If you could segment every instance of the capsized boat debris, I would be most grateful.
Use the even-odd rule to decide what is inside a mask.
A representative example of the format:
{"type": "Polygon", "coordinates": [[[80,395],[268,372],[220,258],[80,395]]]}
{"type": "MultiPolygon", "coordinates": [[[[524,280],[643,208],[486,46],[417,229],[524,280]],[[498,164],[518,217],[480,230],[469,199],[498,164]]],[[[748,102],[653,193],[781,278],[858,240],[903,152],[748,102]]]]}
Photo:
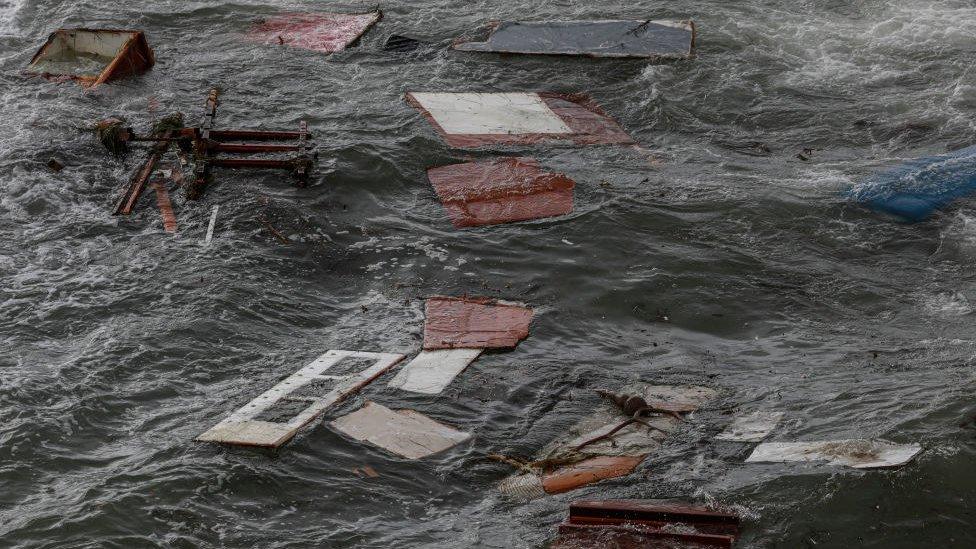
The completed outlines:
{"type": "Polygon", "coordinates": [[[440,349],[442,350],[421,351],[413,360],[403,367],[389,383],[388,387],[424,394],[439,394],[450,382],[482,354],[483,349],[440,349]]]}
{"type": "Polygon", "coordinates": [[[945,154],[914,159],[871,176],[853,186],[845,191],[847,197],[873,210],[889,214],[906,221],[915,222],[922,221],[958,200],[976,193],[976,145],[945,154]]]}
{"type": "Polygon", "coordinates": [[[154,64],[155,58],[143,31],[131,30],[76,28],[72,29],[59,29],[51,33],[46,42],[33,57],[25,72],[29,75],[38,76],[57,81],[73,80],[84,86],[89,87],[148,71],[154,64]]]}
{"type": "Polygon", "coordinates": [[[644,58],[654,60],[692,58],[696,31],[693,21],[639,20],[601,20],[592,21],[491,22],[489,26],[490,31],[484,42],[460,39],[454,43],[454,49],[462,51],[516,54],[561,55],[618,58],[644,58]]]}
{"type": "Polygon", "coordinates": [[[758,442],[766,438],[776,427],[784,416],[784,412],[764,411],[756,411],[748,414],[736,416],[730,426],[724,431],[715,437],[718,440],[738,442],[758,442]]]}
{"type": "Polygon", "coordinates": [[[470,438],[470,434],[458,430],[438,422],[418,412],[411,410],[392,410],[374,402],[368,402],[361,408],[330,423],[333,428],[357,440],[369,442],[390,452],[409,459],[419,459],[444,451],[470,438]]]}
{"type": "Polygon", "coordinates": [[[501,348],[513,348],[523,339],[528,337],[529,327],[533,314],[531,309],[521,304],[501,301],[487,298],[435,296],[427,299],[425,307],[424,350],[469,348],[474,349],[501,348]]]}
{"type": "Polygon", "coordinates": [[[704,506],[666,500],[589,500],[575,501],[570,505],[569,516],[558,528],[559,536],[549,548],[554,549],[576,549],[585,547],[589,549],[646,548],[690,549],[704,547],[732,548],[740,533],[740,519],[738,515],[704,506]]]}
{"type": "Polygon", "coordinates": [[[545,141],[568,141],[581,145],[606,144],[620,144],[635,145],[633,139],[586,94],[569,94],[542,92],[536,93],[505,92],[497,93],[465,93],[407,92],[406,99],[407,103],[419,110],[450,146],[457,148],[474,148],[490,145],[515,144],[530,144],[545,141]]]}
{"type": "Polygon", "coordinates": [[[303,427],[317,418],[329,408],[355,393],[402,360],[404,356],[400,354],[337,350],[330,350],[242,407],[195,439],[201,441],[250,446],[277,447],[288,441],[303,427]]]}
{"type": "Polygon", "coordinates": [[[660,448],[664,439],[681,425],[686,416],[717,396],[717,391],[708,387],[692,386],[669,386],[638,383],[623,387],[617,392],[597,391],[604,398],[595,412],[585,418],[559,438],[548,445],[531,461],[522,461],[506,456],[495,455],[491,458],[520,468],[521,473],[505,479],[498,488],[503,494],[522,499],[530,499],[567,491],[601,480],[628,475],[650,454],[660,448]]]}
{"type": "Polygon", "coordinates": [[[919,444],[896,444],[881,440],[847,439],[813,442],[771,442],[758,445],[746,460],[747,463],[766,462],[792,462],[825,461],[831,464],[847,466],[861,469],[895,467],[903,465],[912,460],[922,449],[919,444]]]}
{"type": "Polygon", "coordinates": [[[543,171],[537,160],[527,157],[508,157],[499,159],[448,165],[427,169],[428,177],[455,227],[460,228],[513,222],[565,215],[572,211],[575,182],[563,174],[543,171]]]}
{"type": "Polygon", "coordinates": [[[250,41],[267,44],[283,45],[326,53],[335,53],[340,52],[351,46],[377,22],[382,18],[382,12],[378,10],[373,12],[356,14],[330,13],[287,13],[261,20],[253,26],[247,36],[250,41]]]}

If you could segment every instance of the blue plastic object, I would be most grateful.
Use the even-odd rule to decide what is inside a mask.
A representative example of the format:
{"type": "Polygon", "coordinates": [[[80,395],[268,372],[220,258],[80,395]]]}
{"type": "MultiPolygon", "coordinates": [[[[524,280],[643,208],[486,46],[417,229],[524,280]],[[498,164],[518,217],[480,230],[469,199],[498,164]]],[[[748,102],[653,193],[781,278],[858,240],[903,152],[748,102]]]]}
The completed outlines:
{"type": "Polygon", "coordinates": [[[873,175],[850,188],[846,193],[848,197],[873,210],[891,214],[907,221],[915,222],[924,220],[940,209],[960,198],[976,193],[976,145],[945,154],[915,159],[885,171],[873,175]]]}

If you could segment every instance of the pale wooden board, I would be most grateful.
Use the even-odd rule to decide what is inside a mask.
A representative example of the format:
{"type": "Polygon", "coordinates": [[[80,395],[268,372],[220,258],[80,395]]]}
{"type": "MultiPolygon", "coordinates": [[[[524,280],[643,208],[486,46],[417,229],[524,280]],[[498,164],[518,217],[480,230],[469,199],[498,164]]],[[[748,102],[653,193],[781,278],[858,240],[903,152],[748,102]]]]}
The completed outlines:
{"type": "Polygon", "coordinates": [[[327,409],[360,389],[404,358],[401,354],[335,350],[330,350],[312,362],[240,408],[215,426],[198,436],[195,440],[231,444],[270,447],[277,447],[291,439],[303,426],[312,421],[327,409]],[[263,412],[284,399],[307,401],[308,406],[287,422],[269,422],[254,419],[263,412]],[[364,358],[374,360],[373,364],[353,374],[335,376],[324,374],[327,370],[346,358],[364,358]],[[290,394],[314,381],[331,381],[336,383],[328,393],[314,397],[294,397],[290,394]]]}
{"type": "Polygon", "coordinates": [[[401,369],[389,383],[390,387],[408,391],[426,394],[439,394],[459,374],[469,365],[480,356],[483,350],[479,349],[447,349],[443,350],[422,351],[409,363],[401,369]]]}
{"type": "Polygon", "coordinates": [[[434,93],[412,92],[411,96],[420,104],[447,134],[509,135],[514,134],[569,134],[573,132],[560,117],[554,113],[536,93],[434,93]]]}
{"type": "Polygon", "coordinates": [[[901,466],[908,462],[922,450],[919,444],[896,444],[879,440],[845,439],[841,440],[808,442],[782,442],[764,443],[757,446],[746,461],[750,463],[761,462],[791,462],[824,461],[837,465],[844,465],[856,468],[876,468],[901,466]]]}
{"type": "Polygon", "coordinates": [[[745,415],[736,416],[730,426],[724,431],[715,437],[718,440],[741,442],[758,442],[766,438],[775,428],[784,416],[784,412],[762,411],[756,411],[745,415]]]}
{"type": "Polygon", "coordinates": [[[402,410],[394,411],[376,403],[368,402],[361,408],[330,423],[335,429],[357,440],[369,442],[386,450],[410,459],[422,458],[445,450],[468,439],[470,435],[440,423],[412,410],[402,410]]]}

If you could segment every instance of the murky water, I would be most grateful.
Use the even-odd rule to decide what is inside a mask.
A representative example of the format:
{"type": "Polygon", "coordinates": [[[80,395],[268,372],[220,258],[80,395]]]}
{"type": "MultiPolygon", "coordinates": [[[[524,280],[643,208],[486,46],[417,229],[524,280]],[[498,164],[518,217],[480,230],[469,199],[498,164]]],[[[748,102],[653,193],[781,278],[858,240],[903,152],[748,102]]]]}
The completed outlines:
{"type": "MultiPolygon", "coordinates": [[[[974,143],[976,6],[963,0],[734,2],[453,2],[433,0],[384,4],[385,18],[356,48],[335,56],[247,43],[240,37],[252,20],[303,3],[0,1],[0,236],[0,547],[540,547],[551,538],[570,501],[582,497],[669,497],[728,504],[747,516],[740,547],[970,547],[976,540],[973,402],[976,203],[967,200],[933,221],[899,225],[844,203],[838,191],[881,165],[974,143]],[[488,295],[526,301],[537,309],[531,336],[513,352],[486,354],[437,398],[387,390],[385,376],[336,413],[352,410],[365,399],[422,412],[473,434],[471,441],[435,458],[410,463],[342,437],[319,420],[276,454],[195,443],[192,437],[329,348],[412,352],[420,347],[423,297],[436,293],[488,295]],[[452,228],[425,177],[424,168],[468,157],[448,149],[401,96],[408,91],[587,91],[641,143],[667,160],[657,169],[630,148],[541,146],[525,151],[577,181],[575,213],[564,218],[458,231],[452,228]],[[317,134],[321,161],[315,185],[299,191],[281,174],[223,171],[200,203],[175,198],[180,234],[167,236],[149,195],[129,221],[108,214],[139,154],[122,161],[107,156],[83,128],[106,115],[124,115],[139,128],[175,109],[199,117],[208,88],[224,89],[220,126],[292,129],[303,118],[317,134]],[[483,458],[490,452],[529,457],[597,404],[592,390],[636,381],[705,384],[723,395],[630,476],[525,504],[498,499],[494,488],[511,470],[483,458]],[[699,24],[698,60],[670,64],[484,56],[440,51],[406,57],[380,50],[391,32],[447,43],[488,19],[607,18],[694,18],[699,24]],[[145,28],[159,63],[145,75],[85,93],[79,86],[24,79],[19,73],[48,33],[59,26],[145,28]],[[898,471],[863,471],[813,464],[742,464],[752,445],[713,441],[736,409],[781,409],[787,416],[771,441],[869,437],[923,444],[925,453],[898,471]],[[201,246],[210,207],[221,204],[214,242],[201,246]],[[266,219],[294,242],[283,246],[257,219],[266,219]],[[360,480],[351,469],[370,464],[381,477],[360,480]],[[59,174],[45,168],[51,156],[67,165],[59,174]]],[[[361,10],[372,6],[327,4],[316,8],[361,10]]]]}

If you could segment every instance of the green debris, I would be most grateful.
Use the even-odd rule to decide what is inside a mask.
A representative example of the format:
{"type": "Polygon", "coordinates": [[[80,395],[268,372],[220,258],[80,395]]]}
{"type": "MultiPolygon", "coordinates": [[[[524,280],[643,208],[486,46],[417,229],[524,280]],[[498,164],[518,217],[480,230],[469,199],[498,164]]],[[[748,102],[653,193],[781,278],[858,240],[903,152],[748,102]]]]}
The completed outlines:
{"type": "Polygon", "coordinates": [[[98,139],[106,149],[115,154],[121,154],[126,152],[128,148],[126,137],[128,131],[125,126],[126,120],[121,117],[114,117],[99,121],[95,126],[94,130],[98,139]]]}
{"type": "Polygon", "coordinates": [[[184,128],[184,118],[183,114],[179,112],[176,112],[160,119],[153,125],[152,132],[155,135],[159,135],[169,131],[177,131],[184,128]]]}

